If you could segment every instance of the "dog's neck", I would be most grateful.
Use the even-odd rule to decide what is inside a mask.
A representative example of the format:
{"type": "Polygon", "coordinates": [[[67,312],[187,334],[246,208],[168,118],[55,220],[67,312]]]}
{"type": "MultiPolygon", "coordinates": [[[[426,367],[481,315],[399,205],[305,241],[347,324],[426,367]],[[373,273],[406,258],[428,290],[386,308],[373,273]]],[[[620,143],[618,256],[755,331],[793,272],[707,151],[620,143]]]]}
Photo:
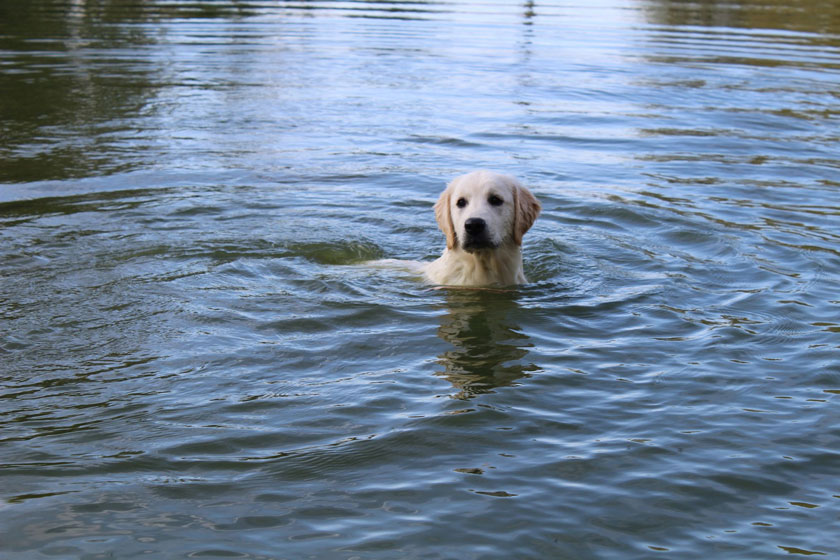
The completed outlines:
{"type": "Polygon", "coordinates": [[[526,279],[522,273],[522,257],[520,247],[514,243],[508,242],[495,249],[485,249],[472,252],[468,252],[458,247],[445,250],[442,256],[432,265],[440,265],[435,267],[436,283],[454,285],[510,285],[526,283],[526,279]]]}

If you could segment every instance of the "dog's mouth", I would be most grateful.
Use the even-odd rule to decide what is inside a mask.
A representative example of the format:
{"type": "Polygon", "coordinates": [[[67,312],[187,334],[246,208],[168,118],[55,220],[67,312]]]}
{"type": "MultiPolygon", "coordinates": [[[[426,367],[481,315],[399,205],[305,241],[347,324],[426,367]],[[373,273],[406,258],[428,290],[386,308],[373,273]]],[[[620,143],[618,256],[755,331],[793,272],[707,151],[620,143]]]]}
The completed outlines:
{"type": "Polygon", "coordinates": [[[484,250],[491,250],[497,248],[497,244],[495,243],[485,235],[469,235],[468,233],[462,247],[467,253],[473,253],[484,250]]]}

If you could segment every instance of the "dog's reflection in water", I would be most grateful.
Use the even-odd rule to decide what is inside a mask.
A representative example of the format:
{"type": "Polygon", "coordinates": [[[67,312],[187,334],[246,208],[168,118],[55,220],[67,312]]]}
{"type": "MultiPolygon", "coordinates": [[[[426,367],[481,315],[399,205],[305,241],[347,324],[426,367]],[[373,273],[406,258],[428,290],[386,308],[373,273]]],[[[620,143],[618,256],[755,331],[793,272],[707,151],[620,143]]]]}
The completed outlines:
{"type": "Polygon", "coordinates": [[[516,317],[523,311],[516,301],[517,291],[487,290],[452,290],[447,295],[447,313],[442,316],[438,334],[444,340],[452,345],[451,349],[438,356],[437,363],[444,368],[436,374],[452,383],[458,390],[454,398],[466,399],[482,393],[492,392],[495,388],[514,385],[516,381],[541,368],[525,360],[532,344],[528,336],[522,333],[516,323],[516,317]]]}

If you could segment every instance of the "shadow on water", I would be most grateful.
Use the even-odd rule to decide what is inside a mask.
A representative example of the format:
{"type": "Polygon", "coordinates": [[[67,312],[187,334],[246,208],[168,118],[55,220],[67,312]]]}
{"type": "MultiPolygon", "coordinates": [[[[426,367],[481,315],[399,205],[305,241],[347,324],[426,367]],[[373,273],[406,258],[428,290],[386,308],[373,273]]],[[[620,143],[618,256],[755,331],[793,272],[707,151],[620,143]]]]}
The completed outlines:
{"type": "Polygon", "coordinates": [[[446,312],[441,318],[438,336],[453,347],[438,356],[437,362],[443,369],[436,374],[451,382],[458,391],[453,398],[467,399],[483,393],[491,392],[496,388],[514,385],[518,380],[540,370],[538,366],[527,361],[528,349],[533,345],[528,336],[521,331],[516,319],[520,311],[517,291],[475,290],[450,290],[446,297],[446,312]]]}

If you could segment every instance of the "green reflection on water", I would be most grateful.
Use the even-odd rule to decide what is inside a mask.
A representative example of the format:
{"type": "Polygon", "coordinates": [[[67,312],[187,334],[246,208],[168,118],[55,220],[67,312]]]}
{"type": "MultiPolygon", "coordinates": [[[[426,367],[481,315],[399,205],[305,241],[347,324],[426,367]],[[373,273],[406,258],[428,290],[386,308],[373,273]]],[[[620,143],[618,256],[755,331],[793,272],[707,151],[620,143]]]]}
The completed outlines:
{"type": "MultiPolygon", "coordinates": [[[[0,182],[26,182],[100,175],[157,166],[175,137],[191,139],[190,151],[214,150],[198,116],[188,117],[195,92],[225,89],[213,74],[179,75],[173,72],[171,53],[193,48],[196,61],[214,56],[213,47],[195,49],[194,38],[169,36],[166,25],[174,20],[242,22],[269,9],[263,4],[247,2],[218,3],[168,2],[127,3],[114,0],[98,2],[65,2],[53,0],[0,1],[0,61],[4,74],[0,86],[0,159],[0,182]],[[180,114],[183,121],[175,126],[171,120],[180,114]]],[[[781,1],[685,2],[670,0],[647,0],[637,4],[648,23],[655,25],[781,30],[816,34],[810,38],[796,38],[797,42],[836,47],[840,42],[840,4],[816,0],[781,1]]],[[[360,10],[379,10],[384,17],[409,17],[402,8],[414,12],[422,2],[383,5],[362,2],[349,6],[329,6],[343,15],[355,15],[360,10]]],[[[523,18],[530,25],[540,16],[540,7],[526,2],[523,18]]],[[[252,43],[260,37],[244,34],[234,36],[226,46],[252,43]]],[[[271,11],[296,13],[291,5],[270,6],[271,11]]],[[[729,62],[773,65],[765,59],[738,60],[729,62]]],[[[435,10],[447,10],[445,6],[433,4],[435,10]]]]}

